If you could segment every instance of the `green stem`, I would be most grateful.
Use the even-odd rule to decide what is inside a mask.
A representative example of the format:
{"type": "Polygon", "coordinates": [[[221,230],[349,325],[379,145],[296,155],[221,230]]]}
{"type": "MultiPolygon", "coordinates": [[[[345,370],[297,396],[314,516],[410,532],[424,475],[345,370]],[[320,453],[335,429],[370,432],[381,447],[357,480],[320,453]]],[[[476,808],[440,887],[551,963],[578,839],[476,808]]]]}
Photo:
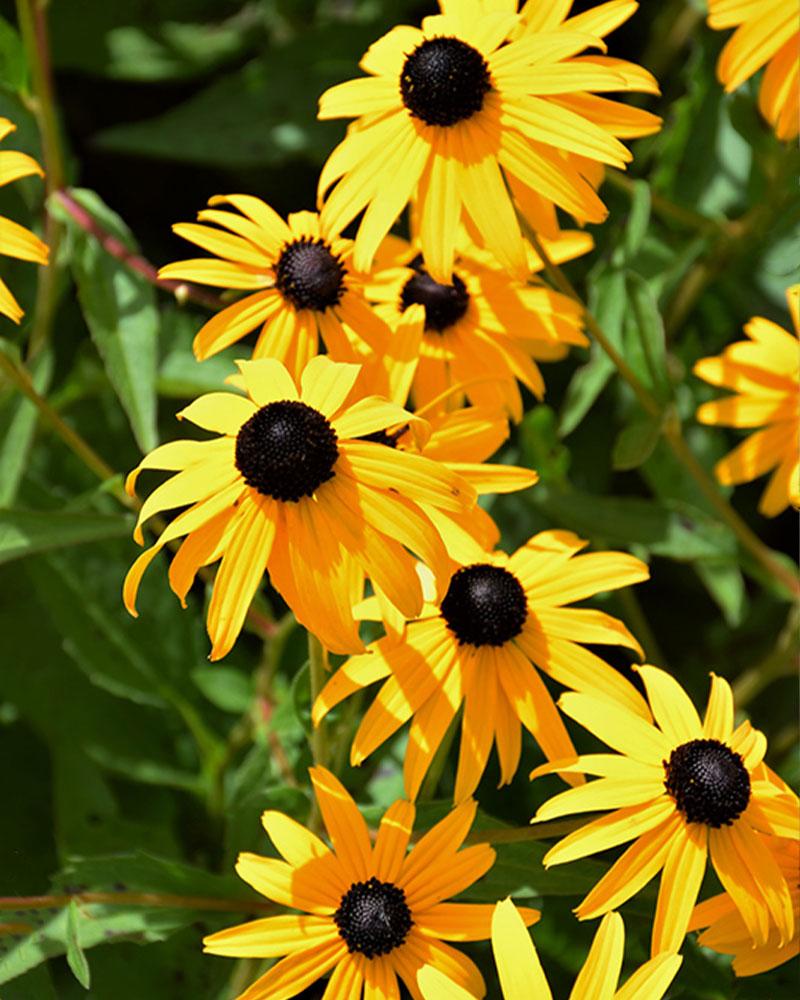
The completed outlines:
{"type": "Polygon", "coordinates": [[[581,306],[586,327],[614,363],[619,373],[632,389],[644,411],[659,423],[662,435],[678,460],[682,464],[721,519],[729,526],[743,547],[777,580],[793,595],[800,596],[800,582],[795,574],[785,568],[729,504],[713,479],[692,453],[684,439],[680,422],[673,408],[663,408],[611,342],[564,273],[551,259],[535,232],[527,228],[527,235],[545,267],[546,272],[558,289],[581,306]]]}
{"type": "Polygon", "coordinates": [[[126,493],[115,472],[76,431],[69,426],[49,403],[36,389],[27,371],[20,365],[15,363],[8,354],[0,350],[0,369],[19,390],[34,404],[43,420],[62,440],[86,467],[103,483],[109,482],[111,491],[118,501],[130,509],[135,509],[137,505],[126,493]]]}
{"type": "MultiPolygon", "coordinates": [[[[17,14],[32,81],[32,94],[28,103],[36,119],[41,139],[45,174],[45,187],[48,196],[65,185],[64,156],[57,114],[46,11],[48,0],[17,0],[17,14]]],[[[35,358],[45,346],[52,332],[58,289],[58,252],[63,227],[46,208],[44,238],[50,249],[50,265],[40,269],[33,324],[28,347],[28,360],[35,358]]]]}
{"type": "Polygon", "coordinates": [[[792,675],[796,668],[798,624],[800,623],[800,608],[794,606],[790,612],[774,648],[764,659],[738,676],[732,685],[735,704],[741,710],[779,677],[792,675]]]}
{"type": "Polygon", "coordinates": [[[5,911],[49,909],[67,907],[73,899],[80,904],[89,905],[134,906],[247,913],[254,912],[270,913],[275,911],[275,904],[256,899],[239,900],[186,896],[159,893],[122,891],[110,893],[92,892],[21,897],[0,897],[0,912],[5,911]]]}
{"type": "MultiPolygon", "coordinates": [[[[651,203],[653,212],[667,221],[674,222],[688,229],[698,230],[702,233],[718,233],[724,228],[724,224],[718,221],[707,217],[698,212],[683,207],[673,202],[656,192],[651,192],[651,203]]],[[[635,180],[615,168],[607,168],[604,179],[612,186],[625,193],[630,197],[633,193],[635,180]]]]}
{"type": "MultiPolygon", "coordinates": [[[[308,636],[308,645],[311,705],[313,706],[327,679],[327,652],[318,638],[309,631],[308,636]]],[[[310,742],[312,755],[315,765],[327,766],[328,760],[328,725],[326,720],[322,719],[318,725],[313,727],[310,742]]]]}

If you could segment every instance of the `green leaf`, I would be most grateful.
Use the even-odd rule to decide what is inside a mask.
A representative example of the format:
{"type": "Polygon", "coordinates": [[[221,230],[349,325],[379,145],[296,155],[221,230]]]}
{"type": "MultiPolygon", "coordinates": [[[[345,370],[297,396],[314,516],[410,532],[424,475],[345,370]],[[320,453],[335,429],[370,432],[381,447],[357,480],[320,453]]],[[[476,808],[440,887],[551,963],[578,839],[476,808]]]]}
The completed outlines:
{"type": "Polygon", "coordinates": [[[192,672],[191,677],[193,681],[207,699],[213,704],[224,711],[237,714],[245,712],[253,701],[253,687],[252,678],[233,668],[218,666],[198,668],[192,672]]]}
{"type": "Polygon", "coordinates": [[[0,564],[34,554],[75,545],[128,535],[131,530],[131,520],[124,516],[46,511],[0,510],[0,564]]]}
{"type": "Polygon", "coordinates": [[[192,348],[193,340],[204,320],[194,312],[169,306],[162,310],[162,324],[164,329],[170,331],[169,337],[164,339],[166,352],[161,361],[157,385],[159,397],[186,398],[192,399],[202,394],[225,389],[225,378],[236,372],[235,360],[242,357],[243,348],[234,346],[200,363],[195,359],[192,348]]]}
{"type": "Polygon", "coordinates": [[[735,560],[700,560],[695,563],[695,570],[708,591],[720,608],[729,627],[734,628],[742,624],[747,601],[744,579],[741,571],[735,560]]]}
{"type": "Polygon", "coordinates": [[[641,180],[634,180],[632,187],[631,205],[625,232],[625,250],[630,262],[634,261],[641,247],[649,226],[651,211],[651,196],[648,182],[641,180]]]}
{"type": "Polygon", "coordinates": [[[588,538],[601,537],[608,546],[641,545],[654,555],[661,555],[680,561],[726,557],[732,556],[736,550],[735,538],[727,527],[698,509],[680,501],[653,501],[630,497],[600,496],[573,491],[562,493],[538,491],[537,502],[553,516],[555,522],[588,538]]]}
{"type": "Polygon", "coordinates": [[[68,965],[80,984],[86,989],[90,989],[91,977],[88,962],[80,944],[78,928],[81,917],[76,900],[71,900],[67,910],[67,926],[66,957],[68,965]]]}
{"type": "MultiPolygon", "coordinates": [[[[575,372],[568,386],[560,415],[559,434],[564,438],[577,428],[599,396],[615,370],[613,362],[597,343],[592,342],[589,361],[575,372]]],[[[606,269],[591,282],[589,305],[590,309],[610,341],[618,348],[622,348],[622,330],[627,306],[625,272],[619,269],[606,269]]]]}
{"type": "Polygon", "coordinates": [[[615,470],[630,470],[638,467],[650,456],[658,441],[661,430],[661,421],[645,418],[640,418],[624,427],[615,441],[612,457],[612,465],[615,470]]]}
{"type": "Polygon", "coordinates": [[[647,281],[633,272],[627,272],[625,276],[626,297],[629,304],[624,323],[625,332],[626,358],[640,378],[652,389],[659,400],[664,401],[670,397],[671,389],[667,369],[665,332],[656,297],[647,281]]]}
{"type": "Polygon", "coordinates": [[[20,36],[4,17],[0,17],[0,85],[12,91],[20,92],[25,88],[27,81],[27,64],[23,45],[20,36]]]}
{"type": "Polygon", "coordinates": [[[333,23],[321,28],[305,29],[299,38],[270,49],[267,56],[259,58],[214,83],[188,101],[149,121],[113,126],[99,133],[95,141],[100,148],[118,153],[220,167],[226,170],[279,166],[292,158],[302,157],[321,164],[343,133],[341,123],[321,122],[316,119],[317,98],[327,87],[357,75],[357,61],[375,37],[373,26],[333,23]]]}
{"type": "MultiPolygon", "coordinates": [[[[7,429],[0,445],[0,508],[10,506],[15,500],[20,483],[26,470],[30,449],[34,438],[39,414],[35,405],[25,396],[13,396],[3,413],[2,423],[7,429]]],[[[42,395],[46,395],[53,372],[53,354],[49,349],[38,354],[29,371],[34,388],[42,395]]]]}
{"type": "Polygon", "coordinates": [[[54,3],[48,17],[51,23],[52,48],[57,67],[106,76],[115,79],[150,82],[187,79],[197,76],[238,55],[244,48],[263,16],[257,6],[246,6],[237,14],[224,20],[219,18],[218,11],[229,5],[217,3],[216,8],[206,0],[161,0],[155,9],[145,0],[114,0],[113,4],[83,0],[80,19],[68,5],[54,3]]]}
{"type": "Polygon", "coordinates": [[[539,474],[541,481],[561,484],[565,482],[570,460],[570,455],[568,450],[559,439],[556,413],[548,406],[541,403],[525,414],[519,430],[520,444],[525,465],[536,470],[539,474]]]}
{"type": "MultiPolygon", "coordinates": [[[[106,372],[127,414],[135,437],[142,451],[151,451],[157,444],[156,419],[156,380],[159,321],[154,288],[142,277],[108,254],[95,238],[75,223],[56,197],[50,201],[51,211],[67,225],[71,238],[70,261],[85,319],[95,345],[104,363],[106,372]]],[[[130,250],[134,251],[138,248],[127,226],[93,191],[72,188],[70,195],[108,231],[130,250]]]]}

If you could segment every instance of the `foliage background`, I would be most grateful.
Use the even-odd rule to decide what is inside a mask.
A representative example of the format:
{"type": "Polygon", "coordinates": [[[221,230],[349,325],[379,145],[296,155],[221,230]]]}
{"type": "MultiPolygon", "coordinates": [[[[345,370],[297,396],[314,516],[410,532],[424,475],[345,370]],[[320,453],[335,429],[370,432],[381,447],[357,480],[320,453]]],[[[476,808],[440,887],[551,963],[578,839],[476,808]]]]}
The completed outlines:
{"type": "MultiPolygon", "coordinates": [[[[208,665],[199,585],[183,613],[157,570],[147,578],[136,623],[122,609],[119,585],[136,549],[130,538],[131,518],[118,501],[120,479],[99,482],[8,379],[0,381],[0,756],[4,794],[0,818],[0,895],[53,898],[0,913],[0,994],[4,1000],[69,1000],[85,996],[123,1000],[231,997],[258,972],[254,965],[201,955],[201,934],[254,914],[255,896],[231,873],[239,850],[270,851],[257,817],[267,807],[308,815],[308,685],[304,638],[272,594],[264,602],[279,624],[271,642],[246,633],[222,665],[208,665]],[[197,905],[196,897],[242,901],[238,914],[197,905]],[[170,906],[154,905],[147,893],[181,897],[170,906]],[[114,902],[88,904],[86,893],[104,893],[114,902]]],[[[430,5],[401,0],[53,0],[49,14],[66,183],[105,229],[158,265],[185,254],[169,225],[192,218],[214,192],[258,193],[283,213],[313,205],[316,176],[343,125],[315,122],[316,99],[326,86],[355,75],[358,56],[390,25],[423,17],[430,5]]],[[[784,295],[800,256],[797,153],[781,148],[757,116],[754,85],[726,98],[713,71],[725,35],[708,30],[700,0],[643,0],[640,11],[612,37],[612,53],[643,63],[661,79],[664,98],[646,105],[666,117],[662,134],[635,144],[630,181],[612,176],[604,189],[611,219],[595,231],[596,252],[567,268],[608,334],[685,430],[691,448],[706,468],[733,445],[735,434],[697,426],[692,413],[713,392],[690,374],[694,360],[722,349],[756,313],[788,325],[784,295]]],[[[549,526],[576,529],[597,546],[626,547],[651,562],[652,581],[606,601],[644,643],[651,661],[668,667],[701,704],[711,668],[734,682],[739,702],[769,738],[771,765],[796,784],[797,701],[792,666],[796,621],[784,592],[742,549],[648,422],[597,346],[545,367],[547,401],[533,401],[502,457],[538,468],[541,485],[493,504],[508,547],[549,526]]],[[[37,308],[37,268],[3,261],[3,272],[27,313],[20,330],[2,320],[0,350],[16,365],[36,342],[30,376],[49,404],[117,474],[132,468],[143,450],[177,435],[174,413],[188,399],[221,383],[236,351],[196,366],[190,343],[206,312],[163,293],[105,253],[50,197],[61,240],[45,293],[54,315],[37,308]]],[[[490,901],[510,893],[535,900],[545,913],[535,937],[557,995],[565,995],[595,927],[576,923],[569,912],[601,866],[595,861],[542,871],[543,843],[531,840],[500,847],[498,865],[466,898],[490,901]]],[[[754,980],[734,981],[726,961],[686,942],[684,964],[671,997],[777,999],[796,995],[797,962],[754,980]]],[[[11,2],[0,2],[0,113],[19,124],[6,146],[43,156],[31,109],[29,69],[11,2]]],[[[402,736],[358,771],[345,763],[355,716],[345,708],[336,721],[336,771],[374,817],[401,792],[402,736]]],[[[493,762],[479,790],[483,825],[525,827],[537,804],[559,787],[556,778],[529,784],[526,775],[538,760],[529,748],[513,786],[498,793],[493,762]]],[[[737,488],[733,504],[767,545],[789,554],[794,548],[794,514],[767,521],[755,511],[762,483],[737,488]]],[[[42,222],[42,184],[31,179],[0,190],[0,213],[35,227],[42,222]]],[[[629,964],[645,959],[653,888],[625,908],[629,964]]],[[[445,761],[437,798],[420,811],[423,827],[447,809],[453,770],[445,761]]],[[[488,949],[471,947],[489,973],[488,949]]],[[[634,677],[622,652],[614,664],[634,677]]]]}

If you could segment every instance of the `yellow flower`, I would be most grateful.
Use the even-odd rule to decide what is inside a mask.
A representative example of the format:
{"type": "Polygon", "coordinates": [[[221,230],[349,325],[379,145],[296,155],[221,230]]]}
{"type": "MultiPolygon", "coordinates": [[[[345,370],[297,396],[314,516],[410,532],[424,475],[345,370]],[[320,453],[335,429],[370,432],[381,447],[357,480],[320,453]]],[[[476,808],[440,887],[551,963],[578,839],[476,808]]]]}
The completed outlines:
{"type": "MultiPolygon", "coordinates": [[[[621,916],[614,912],[606,915],[601,922],[586,960],[570,993],[570,1000],[661,1000],[681,966],[682,958],[676,954],[664,953],[648,961],[632,974],[621,989],[617,988],[624,955],[625,930],[621,916]]],[[[510,898],[496,905],[492,920],[492,944],[504,1000],[552,1000],[552,994],[535,947],[517,910],[510,898]]],[[[419,971],[418,980],[423,1000],[473,1000],[473,996],[433,966],[425,966],[419,971]]]]}
{"type": "Polygon", "coordinates": [[[351,761],[357,765],[411,718],[404,770],[406,793],[414,799],[439,744],[463,702],[462,733],[455,789],[456,802],[467,798],[476,789],[495,741],[500,763],[501,785],[512,781],[521,755],[521,725],[530,731],[549,761],[575,755],[574,748],[551,696],[536,668],[563,685],[623,704],[631,714],[650,719],[645,701],[623,676],[579,643],[616,644],[641,652],[637,642],[620,621],[598,610],[565,607],[572,602],[648,578],[647,566],[628,554],[609,552],[575,555],[588,544],[570,532],[546,531],[534,536],[510,557],[499,551],[454,572],[442,602],[427,601],[419,620],[409,622],[400,641],[389,636],[372,643],[366,653],[349,659],[327,683],[312,710],[315,723],[350,693],[380,680],[384,683],[361,722],[352,746],[351,761]]]}
{"type": "MultiPolygon", "coordinates": [[[[315,767],[310,772],[319,808],[334,849],[330,850],[323,841],[284,814],[270,811],[263,813],[262,824],[285,861],[242,853],[236,867],[239,875],[265,897],[306,913],[264,918],[233,927],[204,938],[205,951],[222,956],[264,958],[285,956],[241,995],[238,1000],[289,1000],[333,969],[325,994],[326,1000],[358,1000],[362,998],[399,998],[398,976],[417,997],[416,973],[424,965],[432,965],[477,997],[486,994],[482,976],[472,961],[445,942],[488,939],[493,906],[443,902],[483,876],[494,863],[495,853],[487,844],[460,849],[476,813],[476,803],[467,801],[422,836],[407,854],[415,813],[413,804],[398,799],[383,816],[373,847],[364,818],[340,782],[323,767],[315,767]]],[[[539,918],[538,911],[525,909],[523,919],[529,925],[539,918]]]]}
{"type": "MultiPolygon", "coordinates": [[[[452,274],[458,223],[466,213],[499,263],[521,280],[527,276],[526,252],[508,188],[532,192],[551,209],[554,204],[582,220],[600,223],[608,212],[585,176],[596,163],[624,168],[632,156],[616,136],[640,135],[657,127],[658,119],[595,96],[592,91],[630,90],[657,93],[657,84],[649,73],[622,60],[578,55],[589,46],[606,49],[601,36],[625,18],[618,3],[607,4],[560,25],[565,4],[528,4],[521,18],[509,0],[439,0],[443,14],[424,18],[421,29],[398,25],[371,46],[359,65],[369,75],[337,85],[321,96],[319,118],[356,118],[322,170],[318,188],[320,199],[335,184],[322,209],[323,223],[338,232],[366,208],[356,239],[355,266],[367,271],[382,239],[412,197],[418,200],[420,238],[428,271],[437,282],[448,282],[452,274]]],[[[622,3],[628,14],[636,6],[622,3]]]]}
{"type": "Polygon", "coordinates": [[[766,516],[777,516],[790,504],[800,507],[800,343],[800,285],[795,285],[786,292],[795,334],[762,317],[755,317],[743,328],[750,340],[734,342],[720,355],[699,360],[694,367],[695,374],[713,385],[732,389],[735,395],[700,405],[696,417],[701,423],[746,428],[762,428],[746,438],[716,465],[715,472],[721,484],[730,485],[750,481],[774,470],[759,504],[759,510],[766,516]]]}
{"type": "MultiPolygon", "coordinates": [[[[48,263],[49,248],[38,237],[22,226],[0,215],[0,254],[10,257],[45,265],[48,263]]],[[[22,178],[34,175],[43,176],[43,171],[37,162],[27,154],[17,151],[0,151],[0,187],[22,178]]],[[[25,313],[3,280],[0,278],[0,313],[18,324],[25,313]]],[[[16,125],[6,118],[0,117],[0,141],[16,129],[16,125]]]]}
{"type": "MultiPolygon", "coordinates": [[[[761,835],[765,848],[773,857],[789,886],[795,921],[794,933],[789,940],[783,940],[777,925],[771,925],[766,943],[756,946],[732,898],[725,892],[703,902],[696,907],[692,916],[689,929],[708,928],[699,936],[698,943],[721,953],[734,955],[733,968],[737,976],[750,976],[765,972],[782,964],[800,953],[800,841],[797,835],[792,839],[761,835]]],[[[797,827],[800,832],[800,816],[797,827]]]]}
{"type": "Polygon", "coordinates": [[[727,92],[735,90],[762,67],[767,66],[760,88],[759,105],[762,114],[770,122],[779,139],[788,141],[797,137],[799,129],[800,85],[800,71],[798,67],[798,46],[800,42],[800,27],[796,0],[709,0],[708,26],[720,30],[735,27],[735,31],[721,53],[717,69],[718,75],[727,92]]]}
{"type": "Polygon", "coordinates": [[[726,681],[713,675],[707,710],[702,723],[689,697],[673,677],[656,667],[639,667],[656,725],[652,725],[622,706],[599,701],[595,695],[568,693],[560,697],[561,710],[619,753],[592,754],[539,767],[532,776],[563,770],[595,775],[600,779],[553,797],[538,810],[535,820],[549,820],[574,813],[613,809],[613,813],[592,821],[560,841],[544,856],[545,865],[561,864],[634,840],[575,910],[581,920],[603,915],[631,898],[660,871],[661,881],[652,934],[652,954],[679,950],[707,867],[708,856],[724,888],[729,893],[756,943],[765,944],[771,924],[778,926],[782,939],[790,939],[794,923],[790,894],[785,878],[757,834],[765,832],[783,836],[796,836],[796,812],[792,798],[770,781],[762,761],[766,748],[766,738],[746,721],[735,729],[732,691],[726,681]]]}
{"type": "MultiPolygon", "coordinates": [[[[458,392],[457,386],[415,413],[428,422],[430,437],[421,437],[412,426],[406,424],[370,435],[369,439],[394,448],[415,452],[442,463],[465,479],[479,495],[513,492],[530,487],[538,481],[538,475],[534,470],[503,464],[488,464],[488,460],[510,435],[506,413],[496,406],[485,404],[449,409],[445,407],[458,392]]],[[[399,406],[408,408],[409,389],[420,361],[420,346],[423,336],[424,314],[420,305],[410,307],[399,320],[387,352],[369,359],[364,365],[359,387],[367,393],[383,396],[399,406]]],[[[442,510],[421,502],[421,507],[439,530],[450,556],[459,564],[480,559],[486,550],[494,548],[499,541],[500,532],[490,515],[478,505],[464,513],[442,510]]],[[[405,624],[401,619],[396,625],[400,632],[405,624]]]]}
{"type": "Polygon", "coordinates": [[[221,559],[208,611],[207,626],[213,645],[211,659],[219,659],[231,649],[240,631],[251,600],[265,572],[301,622],[335,653],[363,650],[351,606],[361,599],[365,573],[382,602],[413,618],[422,606],[422,592],[412,552],[426,563],[443,584],[448,579],[450,562],[439,534],[417,501],[460,513],[474,503],[475,492],[460,476],[431,459],[357,439],[395,424],[421,421],[389,401],[353,393],[360,366],[336,363],[320,355],[308,363],[297,385],[281,362],[269,359],[238,363],[246,396],[225,392],[202,395],[177,416],[222,436],[210,441],[175,441],[155,449],[127,479],[131,493],[142,469],[166,469],[178,472],[149,495],[141,509],[134,537],[142,544],[141,524],[156,512],[192,504],[169,524],[152,547],[139,556],[127,575],[124,588],[125,605],[132,614],[139,583],[147,566],[165,545],[187,535],[172,562],[169,575],[171,587],[183,603],[199,567],[221,559]]]}
{"type": "Polygon", "coordinates": [[[297,378],[309,360],[318,353],[320,335],[330,355],[337,361],[357,361],[353,345],[362,342],[374,349],[382,343],[387,331],[363,299],[363,278],[352,269],[352,241],[341,238],[313,212],[290,213],[287,223],[261,199],[242,194],[210,198],[209,205],[230,204],[237,212],[209,208],[197,214],[201,224],[183,223],[173,226],[174,232],[217,256],[180,261],[161,268],[159,277],[192,281],[224,288],[253,291],[211,318],[196,335],[193,349],[199,361],[209,357],[261,327],[252,357],[273,357],[283,362],[297,378]]]}
{"type": "MultiPolygon", "coordinates": [[[[571,299],[538,281],[529,283],[515,279],[496,264],[492,255],[471,243],[462,233],[456,244],[455,269],[446,283],[435,282],[426,268],[417,240],[412,244],[390,235],[377,253],[375,272],[365,292],[392,329],[412,305],[419,304],[425,309],[424,334],[420,347],[421,355],[413,383],[413,394],[418,407],[426,404],[460,382],[471,402],[506,409],[516,421],[522,418],[523,406],[517,379],[540,399],[545,393],[544,381],[535,359],[558,360],[566,355],[569,345],[586,345],[581,310],[571,299]]],[[[572,231],[545,243],[551,257],[561,263],[592,250],[594,240],[587,234],[572,231]]],[[[541,270],[543,264],[526,241],[525,248],[530,272],[541,270]]]]}

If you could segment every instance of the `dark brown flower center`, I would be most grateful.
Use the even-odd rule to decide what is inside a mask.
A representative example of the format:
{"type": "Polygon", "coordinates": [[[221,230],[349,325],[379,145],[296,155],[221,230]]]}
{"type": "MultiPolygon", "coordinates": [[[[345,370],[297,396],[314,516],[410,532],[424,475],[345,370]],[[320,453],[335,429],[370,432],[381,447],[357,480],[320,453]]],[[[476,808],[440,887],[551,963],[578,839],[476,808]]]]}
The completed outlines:
{"type": "Polygon", "coordinates": [[[334,475],[333,467],[338,457],[337,436],[329,422],[321,413],[301,402],[285,400],[270,403],[260,409],[241,426],[237,436],[235,451],[235,463],[248,485],[262,494],[278,500],[296,502],[305,496],[311,496],[318,487],[334,475]]]}
{"type": "Polygon", "coordinates": [[[413,922],[403,889],[373,877],[367,881],[354,883],[342,897],[333,919],[350,952],[357,952],[368,958],[387,954],[404,943],[413,922]]]}
{"type": "Polygon", "coordinates": [[[469,304],[470,296],[462,279],[456,273],[451,276],[451,284],[445,284],[435,281],[424,267],[420,254],[409,265],[415,272],[403,287],[401,294],[400,309],[404,311],[414,304],[421,304],[425,310],[425,329],[441,333],[459,321],[465,314],[469,304]]]}
{"type": "Polygon", "coordinates": [[[520,633],[527,617],[528,606],[525,591],[516,577],[504,568],[488,564],[476,564],[460,569],[452,576],[447,593],[441,604],[441,613],[450,629],[460,642],[477,646],[500,646],[520,633]]]}
{"type": "Polygon", "coordinates": [[[344,290],[345,268],[340,259],[332,253],[330,246],[324,240],[305,237],[284,246],[275,269],[276,286],[286,300],[298,310],[307,309],[322,311],[339,303],[344,290]]]}
{"type": "Polygon", "coordinates": [[[664,761],[666,791],[674,799],[679,810],[689,823],[701,823],[714,828],[732,824],[747,808],[751,792],[750,777],[741,756],[726,745],[715,739],[698,739],[678,746],[672,752],[668,761],[664,761]]]}
{"type": "Polygon", "coordinates": [[[440,37],[425,40],[406,58],[400,77],[400,87],[403,103],[411,114],[429,125],[451,126],[469,118],[482,109],[485,95],[491,88],[489,69],[482,53],[456,37],[440,37]]]}

